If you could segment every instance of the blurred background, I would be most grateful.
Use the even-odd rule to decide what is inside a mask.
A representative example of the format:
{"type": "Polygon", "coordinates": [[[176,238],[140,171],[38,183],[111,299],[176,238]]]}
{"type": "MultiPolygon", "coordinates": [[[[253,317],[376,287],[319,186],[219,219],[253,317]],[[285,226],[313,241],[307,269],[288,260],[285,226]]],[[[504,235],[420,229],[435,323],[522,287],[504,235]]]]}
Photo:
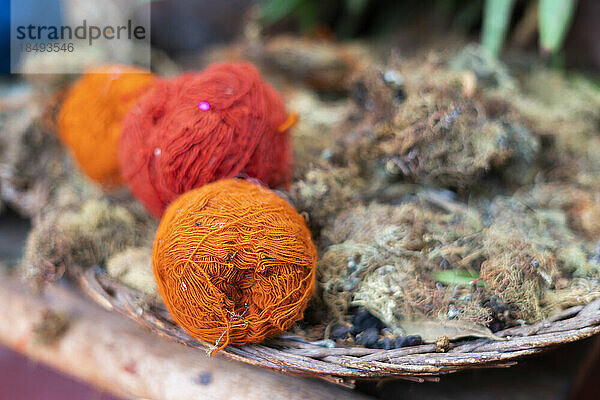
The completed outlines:
{"type": "MultiPolygon", "coordinates": [[[[378,0],[285,0],[225,0],[221,1],[199,0],[140,0],[137,12],[151,8],[151,40],[155,58],[164,53],[177,62],[196,55],[210,47],[240,39],[248,27],[248,21],[254,21],[265,36],[289,33],[330,41],[369,40],[388,48],[400,46],[404,49],[443,43],[471,41],[479,42],[494,56],[509,53],[513,50],[531,52],[541,56],[557,68],[575,68],[596,74],[600,67],[600,30],[596,27],[600,10],[600,4],[593,0],[542,0],[538,1],[516,0],[378,0]]],[[[61,21],[83,20],[89,11],[81,0],[28,0],[19,2],[18,13],[44,14],[44,19],[60,26],[61,21]]],[[[1,59],[3,73],[8,73],[10,18],[10,0],[0,0],[0,51],[6,56],[1,59]]],[[[104,6],[94,11],[109,14],[121,11],[118,7],[104,6]]],[[[136,10],[131,10],[131,16],[135,20],[136,10]]],[[[118,4],[116,0],[104,2],[118,4]]]]}

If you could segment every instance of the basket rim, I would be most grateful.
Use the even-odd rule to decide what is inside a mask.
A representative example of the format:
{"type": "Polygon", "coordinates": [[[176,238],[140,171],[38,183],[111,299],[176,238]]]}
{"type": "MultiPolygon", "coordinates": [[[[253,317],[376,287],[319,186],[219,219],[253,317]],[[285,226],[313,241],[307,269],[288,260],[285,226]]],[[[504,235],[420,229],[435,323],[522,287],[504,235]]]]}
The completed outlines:
{"type": "MultiPolygon", "coordinates": [[[[218,353],[230,359],[288,374],[316,377],[347,387],[353,387],[356,379],[370,379],[393,378],[419,381],[438,380],[438,376],[467,369],[497,367],[511,367],[520,358],[542,352],[554,346],[584,339],[600,332],[600,297],[585,305],[570,307],[536,324],[512,327],[494,333],[504,341],[497,341],[487,338],[455,340],[446,348],[441,348],[434,343],[388,350],[359,347],[337,348],[327,348],[304,340],[300,337],[284,333],[261,344],[229,345],[218,353]]],[[[121,283],[108,275],[104,269],[96,266],[85,270],[79,267],[70,269],[72,277],[85,295],[108,310],[115,311],[150,329],[154,333],[193,348],[207,352],[212,347],[211,343],[193,338],[182,328],[175,324],[166,310],[157,310],[149,296],[121,283]]]]}

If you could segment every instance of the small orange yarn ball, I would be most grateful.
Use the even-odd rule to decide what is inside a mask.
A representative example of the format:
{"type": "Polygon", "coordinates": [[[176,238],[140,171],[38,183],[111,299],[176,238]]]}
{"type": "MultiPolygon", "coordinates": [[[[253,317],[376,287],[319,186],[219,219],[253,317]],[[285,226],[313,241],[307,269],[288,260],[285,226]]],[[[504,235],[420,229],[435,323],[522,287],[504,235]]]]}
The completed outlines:
{"type": "Polygon", "coordinates": [[[153,250],[153,269],[160,293],[175,321],[194,337],[214,343],[216,351],[230,344],[256,343],[290,328],[294,322],[302,318],[304,310],[313,293],[317,255],[310,233],[303,219],[291,205],[269,189],[254,182],[238,179],[224,179],[187,192],[173,202],[163,216],[156,235],[153,250]]]}
{"type": "Polygon", "coordinates": [[[117,155],[117,148],[124,118],[135,103],[149,88],[155,76],[146,70],[132,66],[113,64],[89,69],[69,90],[59,112],[57,122],[59,135],[63,143],[69,148],[82,171],[91,179],[105,186],[113,186],[123,183],[117,155]]]}

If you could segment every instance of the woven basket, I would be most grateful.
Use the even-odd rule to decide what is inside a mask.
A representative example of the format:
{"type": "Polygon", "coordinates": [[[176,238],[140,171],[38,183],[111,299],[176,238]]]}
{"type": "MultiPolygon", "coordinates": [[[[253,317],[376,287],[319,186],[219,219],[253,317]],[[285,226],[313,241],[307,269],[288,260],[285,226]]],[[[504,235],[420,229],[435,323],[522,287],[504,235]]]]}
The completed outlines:
{"type": "MultiPolygon", "coordinates": [[[[494,333],[507,340],[501,341],[482,339],[456,341],[441,349],[439,345],[431,344],[389,350],[371,349],[361,347],[339,348],[329,348],[310,343],[297,336],[283,335],[260,344],[237,346],[229,345],[218,354],[235,360],[285,373],[316,377],[352,388],[356,379],[398,378],[419,381],[438,380],[437,376],[471,368],[506,367],[516,364],[516,360],[522,357],[539,353],[553,346],[586,338],[600,332],[600,298],[586,305],[569,308],[537,324],[510,328],[494,333]]],[[[100,268],[92,268],[84,271],[77,269],[72,276],[86,295],[107,309],[116,311],[147,327],[155,333],[190,347],[207,351],[213,344],[194,339],[173,321],[162,302],[151,301],[147,296],[111,278],[100,268]]]]}

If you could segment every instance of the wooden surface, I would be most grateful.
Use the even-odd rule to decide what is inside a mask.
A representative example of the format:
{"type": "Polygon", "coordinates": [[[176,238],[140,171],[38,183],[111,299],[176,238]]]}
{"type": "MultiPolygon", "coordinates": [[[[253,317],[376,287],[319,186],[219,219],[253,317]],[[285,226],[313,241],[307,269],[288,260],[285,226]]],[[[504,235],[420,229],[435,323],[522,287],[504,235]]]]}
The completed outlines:
{"type": "Polygon", "coordinates": [[[153,399],[288,399],[366,399],[359,394],[319,381],[284,375],[222,359],[218,356],[212,359],[202,352],[159,338],[145,329],[122,317],[105,311],[85,299],[65,285],[52,285],[41,295],[33,295],[26,285],[3,273],[0,277],[0,296],[2,303],[0,310],[0,342],[30,357],[120,396],[153,399]],[[55,315],[67,315],[68,328],[52,342],[45,344],[48,340],[48,333],[42,337],[36,331],[45,316],[55,315]]]}

